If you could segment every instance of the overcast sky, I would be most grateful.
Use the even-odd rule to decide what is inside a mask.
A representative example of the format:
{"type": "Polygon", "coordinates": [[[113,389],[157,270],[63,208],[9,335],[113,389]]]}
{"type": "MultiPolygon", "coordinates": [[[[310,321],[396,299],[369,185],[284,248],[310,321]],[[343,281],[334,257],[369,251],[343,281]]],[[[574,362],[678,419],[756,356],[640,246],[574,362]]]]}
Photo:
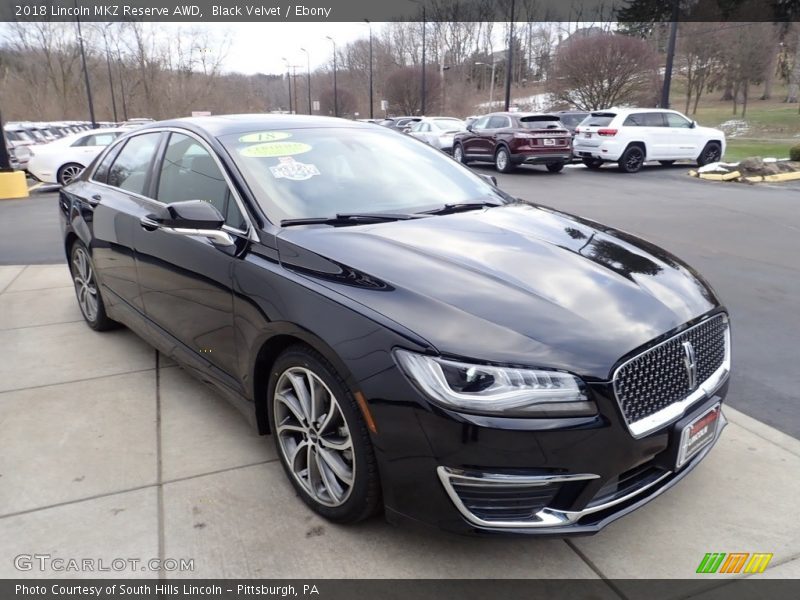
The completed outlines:
{"type": "MultiPolygon", "coordinates": [[[[292,63],[306,68],[306,55],[299,50],[304,47],[309,51],[312,69],[327,63],[332,57],[332,44],[325,36],[331,36],[339,47],[360,38],[368,40],[369,30],[367,23],[323,23],[319,22],[303,23],[290,23],[208,23],[196,26],[206,28],[220,41],[227,33],[230,45],[224,63],[224,70],[249,74],[260,72],[265,73],[282,73],[286,71],[282,57],[286,57],[292,63]]],[[[372,25],[374,37],[379,31],[382,25],[376,22],[372,25]]],[[[170,27],[186,28],[192,25],[184,24],[169,24],[170,27]]]]}

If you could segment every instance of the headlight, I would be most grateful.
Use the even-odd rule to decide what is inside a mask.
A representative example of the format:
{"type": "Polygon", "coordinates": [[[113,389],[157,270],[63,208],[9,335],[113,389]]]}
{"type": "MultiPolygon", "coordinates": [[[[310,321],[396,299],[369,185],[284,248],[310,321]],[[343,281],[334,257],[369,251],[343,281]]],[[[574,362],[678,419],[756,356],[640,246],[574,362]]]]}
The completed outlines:
{"type": "Polygon", "coordinates": [[[594,415],[597,411],[594,403],[587,398],[583,382],[573,375],[558,371],[510,368],[459,362],[395,349],[394,354],[398,363],[406,375],[414,382],[433,400],[449,408],[463,411],[512,417],[558,417],[594,415]]]}

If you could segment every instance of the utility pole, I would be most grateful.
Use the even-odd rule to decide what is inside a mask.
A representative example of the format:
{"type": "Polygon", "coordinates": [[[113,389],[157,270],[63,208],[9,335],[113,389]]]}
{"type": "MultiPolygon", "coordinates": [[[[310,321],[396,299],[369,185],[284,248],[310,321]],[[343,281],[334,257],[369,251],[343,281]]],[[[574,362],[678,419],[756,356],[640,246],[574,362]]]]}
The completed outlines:
{"type": "Polygon", "coordinates": [[[288,95],[288,104],[289,112],[293,114],[292,99],[292,78],[290,70],[291,65],[289,63],[288,59],[282,56],[282,60],[284,61],[287,71],[286,72],[288,95]]]}
{"type": "MultiPolygon", "coordinates": [[[[76,16],[76,24],[77,22],[79,45],[85,82],[92,128],[97,128],[89,77],[87,66],[81,26],[79,17],[76,16]]],[[[79,13],[77,0],[74,1],[76,15],[79,13]]]]}
{"type": "Polygon", "coordinates": [[[10,158],[6,144],[5,133],[4,133],[2,116],[0,113],[0,173],[12,171],[10,163],[10,158]]]}
{"type": "Polygon", "coordinates": [[[678,24],[679,14],[679,0],[672,0],[672,9],[670,29],[670,34],[668,44],[664,79],[660,104],[661,108],[669,108],[670,105],[669,98],[675,51],[678,24]]]}
{"type": "Polygon", "coordinates": [[[373,106],[373,39],[371,26],[371,22],[366,18],[365,21],[369,27],[369,118],[374,119],[373,106]]]}
{"type": "Polygon", "coordinates": [[[108,74],[111,97],[112,104],[113,118],[116,124],[118,121],[118,117],[114,89],[113,79],[112,75],[110,55],[109,50],[107,36],[108,27],[113,23],[108,23],[103,31],[103,35],[105,44],[105,48],[107,63],[108,74]]]}
{"type": "Polygon", "coordinates": [[[509,111],[510,105],[511,80],[512,76],[513,58],[514,33],[515,11],[515,0],[511,0],[509,24],[509,34],[507,55],[506,68],[505,93],[505,111],[509,111]]]}
{"type": "Polygon", "coordinates": [[[310,60],[310,53],[304,48],[299,49],[306,54],[307,60],[307,79],[308,101],[308,114],[311,115],[313,114],[312,108],[311,91],[311,83],[310,60]]]}
{"type": "Polygon", "coordinates": [[[326,36],[326,39],[330,40],[333,46],[333,65],[334,87],[334,116],[337,117],[339,116],[338,109],[338,99],[337,76],[337,67],[336,48],[336,44],[334,39],[330,36],[326,36]]]}

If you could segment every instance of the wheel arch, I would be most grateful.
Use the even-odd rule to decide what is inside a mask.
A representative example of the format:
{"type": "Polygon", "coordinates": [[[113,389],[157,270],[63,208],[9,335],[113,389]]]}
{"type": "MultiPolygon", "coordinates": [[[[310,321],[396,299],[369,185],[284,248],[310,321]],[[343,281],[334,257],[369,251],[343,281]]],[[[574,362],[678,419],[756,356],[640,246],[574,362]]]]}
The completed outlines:
{"type": "Polygon", "coordinates": [[[259,433],[263,435],[270,433],[269,423],[267,417],[267,392],[273,365],[283,351],[293,345],[300,344],[307,346],[321,354],[336,370],[353,393],[357,390],[355,378],[345,364],[331,346],[314,334],[296,325],[289,323],[272,323],[273,331],[261,338],[255,346],[259,347],[251,367],[252,395],[256,412],[256,422],[259,433]]]}
{"type": "Polygon", "coordinates": [[[646,143],[643,141],[631,141],[626,145],[624,151],[620,154],[620,158],[629,148],[639,146],[643,151],[645,156],[644,160],[646,161],[648,157],[648,152],[646,143]]]}

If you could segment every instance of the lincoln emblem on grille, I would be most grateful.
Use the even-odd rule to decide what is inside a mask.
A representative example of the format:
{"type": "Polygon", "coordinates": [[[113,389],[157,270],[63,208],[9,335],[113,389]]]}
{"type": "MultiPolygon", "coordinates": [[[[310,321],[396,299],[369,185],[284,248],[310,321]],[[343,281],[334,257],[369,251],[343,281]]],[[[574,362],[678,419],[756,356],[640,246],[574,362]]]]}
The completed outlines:
{"type": "Polygon", "coordinates": [[[684,341],[682,344],[685,354],[684,361],[685,368],[686,367],[690,390],[694,390],[697,386],[697,366],[695,353],[693,345],[688,341],[684,341]]]}

